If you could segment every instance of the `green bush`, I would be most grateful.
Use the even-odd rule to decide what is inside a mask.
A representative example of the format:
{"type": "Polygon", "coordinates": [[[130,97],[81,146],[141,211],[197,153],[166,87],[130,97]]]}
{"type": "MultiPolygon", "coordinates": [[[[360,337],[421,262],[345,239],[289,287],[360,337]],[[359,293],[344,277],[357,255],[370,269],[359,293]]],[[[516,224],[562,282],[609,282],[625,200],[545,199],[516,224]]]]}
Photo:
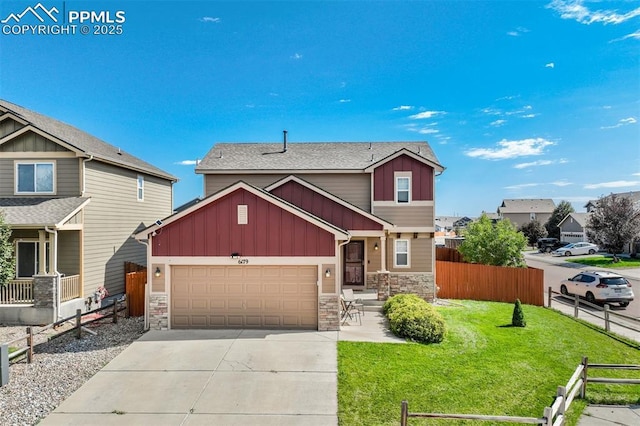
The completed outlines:
{"type": "Polygon", "coordinates": [[[516,300],[512,316],[512,326],[517,327],[524,327],[526,326],[526,322],[522,308],[521,303],[518,298],[516,300]]]}
{"type": "Polygon", "coordinates": [[[404,294],[394,296],[387,301],[383,307],[383,311],[389,320],[391,331],[400,337],[423,343],[438,343],[443,340],[445,331],[445,325],[443,317],[427,302],[415,295],[404,294]]]}

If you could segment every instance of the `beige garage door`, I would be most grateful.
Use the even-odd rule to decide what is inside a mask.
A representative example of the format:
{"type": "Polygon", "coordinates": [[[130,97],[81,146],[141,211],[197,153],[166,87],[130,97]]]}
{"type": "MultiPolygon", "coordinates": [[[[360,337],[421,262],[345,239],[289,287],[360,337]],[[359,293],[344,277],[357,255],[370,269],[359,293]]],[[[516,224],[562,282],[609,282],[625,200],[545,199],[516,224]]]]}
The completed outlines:
{"type": "Polygon", "coordinates": [[[317,266],[172,266],[171,271],[171,327],[176,329],[183,328],[294,328],[317,329],[317,266]]]}

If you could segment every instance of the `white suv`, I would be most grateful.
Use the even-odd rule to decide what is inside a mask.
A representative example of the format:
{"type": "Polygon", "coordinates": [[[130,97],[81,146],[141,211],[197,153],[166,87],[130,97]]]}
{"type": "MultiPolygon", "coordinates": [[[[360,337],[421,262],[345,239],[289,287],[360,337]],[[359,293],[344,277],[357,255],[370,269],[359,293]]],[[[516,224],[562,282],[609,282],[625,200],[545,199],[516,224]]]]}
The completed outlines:
{"type": "Polygon", "coordinates": [[[634,294],[632,290],[631,285],[626,278],[610,272],[600,271],[584,271],[577,275],[561,282],[561,293],[565,295],[571,295],[575,294],[585,298],[589,303],[606,302],[615,302],[619,303],[621,307],[626,307],[634,298],[634,294]]]}

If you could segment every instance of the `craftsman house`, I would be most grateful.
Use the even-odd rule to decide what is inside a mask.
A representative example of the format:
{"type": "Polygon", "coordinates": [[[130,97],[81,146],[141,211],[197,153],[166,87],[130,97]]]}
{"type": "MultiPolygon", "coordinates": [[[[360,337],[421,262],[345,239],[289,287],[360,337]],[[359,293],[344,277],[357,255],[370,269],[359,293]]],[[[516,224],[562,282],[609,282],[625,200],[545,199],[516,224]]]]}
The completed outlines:
{"type": "Polygon", "coordinates": [[[284,144],[258,143],[216,144],[195,169],[203,175],[205,195],[203,200],[140,232],[136,237],[149,245],[149,325],[154,328],[297,328],[336,330],[339,325],[339,295],[343,288],[376,290],[381,301],[396,293],[413,292],[427,299],[434,299],[434,210],[435,177],[444,170],[426,142],[330,143],[286,143],[286,133],[284,144]]]}
{"type": "Polygon", "coordinates": [[[544,225],[551,216],[556,206],[552,199],[505,199],[498,208],[497,211],[501,219],[509,219],[517,228],[534,220],[544,225]]]}
{"type": "Polygon", "coordinates": [[[72,126],[5,101],[0,101],[0,209],[11,228],[16,258],[16,276],[0,292],[0,324],[45,324],[83,309],[94,307],[96,291],[103,286],[110,294],[122,293],[124,289],[124,262],[128,261],[144,264],[146,260],[146,247],[133,239],[131,235],[172,212],[172,187],[177,178],[130,154],[72,126]]]}

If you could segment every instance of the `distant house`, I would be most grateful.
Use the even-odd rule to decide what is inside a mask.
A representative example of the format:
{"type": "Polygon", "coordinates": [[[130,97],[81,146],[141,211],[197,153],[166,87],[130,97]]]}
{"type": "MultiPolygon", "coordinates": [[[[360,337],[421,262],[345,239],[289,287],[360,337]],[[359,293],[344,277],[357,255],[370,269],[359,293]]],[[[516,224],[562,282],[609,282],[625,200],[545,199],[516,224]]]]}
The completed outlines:
{"type": "Polygon", "coordinates": [[[552,199],[504,199],[497,212],[502,219],[509,219],[517,228],[527,223],[535,220],[544,225],[551,216],[556,206],[552,199]]]}
{"type": "Polygon", "coordinates": [[[575,242],[588,241],[585,229],[586,223],[589,213],[579,213],[573,212],[564,217],[558,225],[560,232],[560,240],[566,242],[571,243],[575,242]]]}
{"type": "Polygon", "coordinates": [[[465,216],[464,217],[456,216],[435,216],[435,224],[436,232],[447,232],[454,231],[458,229],[466,228],[467,225],[473,221],[473,219],[465,216]]]}
{"type": "Polygon", "coordinates": [[[216,144],[195,169],[204,176],[204,199],[137,234],[137,238],[149,244],[149,325],[153,328],[290,328],[337,330],[340,324],[340,294],[343,289],[374,290],[381,300],[398,293],[415,293],[426,299],[435,298],[434,198],[436,177],[443,169],[427,142],[370,142],[286,143],[281,144],[263,143],[216,144]]]}
{"type": "MultiPolygon", "coordinates": [[[[630,191],[630,192],[610,194],[615,196],[628,198],[635,204],[636,208],[640,210],[640,191],[630,191]]],[[[637,240],[625,246],[624,251],[628,253],[631,252],[640,252],[640,241],[637,240]]],[[[589,200],[584,206],[587,210],[587,212],[592,212],[597,206],[597,200],[589,200]]]]}
{"type": "Polygon", "coordinates": [[[124,292],[124,265],[126,261],[144,264],[146,260],[146,247],[133,239],[131,235],[172,212],[172,190],[175,177],[144,161],[75,127],[0,99],[0,209],[11,228],[16,260],[16,277],[0,290],[0,323],[44,324],[52,322],[63,314],[75,313],[76,309],[86,310],[99,287],[104,287],[111,295],[124,292]]]}

